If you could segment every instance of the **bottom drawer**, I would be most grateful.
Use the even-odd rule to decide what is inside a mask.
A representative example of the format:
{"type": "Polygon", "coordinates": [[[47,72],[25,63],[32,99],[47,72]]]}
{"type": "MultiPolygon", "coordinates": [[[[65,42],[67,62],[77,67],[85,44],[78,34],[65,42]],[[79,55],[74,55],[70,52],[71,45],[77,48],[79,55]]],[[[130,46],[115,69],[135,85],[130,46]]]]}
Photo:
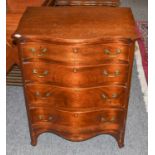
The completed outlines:
{"type": "Polygon", "coordinates": [[[86,129],[90,130],[89,129],[91,128],[92,130],[96,128],[103,130],[119,130],[122,128],[124,117],[124,113],[125,111],[115,109],[105,110],[81,112],[73,112],[55,109],[43,108],[34,108],[30,110],[31,123],[34,125],[39,125],[42,127],[46,126],[52,126],[56,128],[60,128],[62,127],[68,130],[69,131],[82,131],[86,129]]]}

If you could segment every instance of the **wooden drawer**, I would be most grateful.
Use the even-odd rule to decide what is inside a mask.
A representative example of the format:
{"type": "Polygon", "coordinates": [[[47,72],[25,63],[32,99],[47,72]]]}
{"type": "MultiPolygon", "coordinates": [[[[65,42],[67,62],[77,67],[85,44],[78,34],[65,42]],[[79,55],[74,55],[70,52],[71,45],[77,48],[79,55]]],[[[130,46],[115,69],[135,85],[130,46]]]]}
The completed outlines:
{"type": "MultiPolygon", "coordinates": [[[[84,112],[72,112],[59,110],[52,108],[54,109],[46,108],[35,108],[30,110],[30,115],[32,123],[33,124],[43,125],[43,122],[45,126],[45,124],[49,124],[55,126],[68,126],[68,128],[72,128],[72,131],[75,130],[81,129],[87,127],[92,127],[96,128],[97,125],[98,129],[107,130],[118,130],[122,127],[124,114],[124,111],[114,109],[108,110],[92,111],[84,112]]],[[[87,128],[86,128],[86,129],[91,130],[87,128]]]]}
{"type": "Polygon", "coordinates": [[[72,46],[45,44],[41,43],[41,44],[30,43],[28,44],[22,45],[22,59],[23,61],[27,61],[33,59],[37,59],[34,61],[47,60],[53,62],[67,64],[73,64],[84,65],[101,64],[106,63],[110,61],[120,61],[125,62],[123,61],[128,61],[129,57],[129,50],[130,50],[129,46],[118,43],[104,44],[89,45],[83,46],[72,46]]]}
{"type": "Polygon", "coordinates": [[[97,66],[86,67],[82,67],[66,66],[53,64],[49,63],[34,62],[32,63],[25,63],[23,64],[23,68],[24,78],[25,82],[31,82],[35,81],[42,82],[49,82],[55,85],[61,86],[72,87],[76,87],[74,86],[80,87],[84,87],[99,86],[107,84],[121,84],[125,85],[127,81],[128,77],[128,67],[130,67],[126,64],[109,64],[97,66]]]}
{"type": "Polygon", "coordinates": [[[34,59],[37,61],[37,59],[42,60],[47,60],[52,62],[68,64],[73,64],[74,58],[74,49],[75,48],[61,45],[55,45],[42,43],[40,44],[33,43],[30,43],[22,45],[21,49],[22,53],[22,60],[25,61],[29,60],[34,59]]]}
{"type": "Polygon", "coordinates": [[[77,47],[75,48],[76,52],[76,61],[81,65],[89,65],[96,64],[94,65],[101,64],[105,64],[111,62],[128,62],[129,60],[129,53],[130,49],[129,46],[120,44],[114,44],[110,43],[112,44],[101,44],[91,45],[83,47],[77,47]]]}
{"type": "Polygon", "coordinates": [[[58,87],[46,84],[26,84],[25,86],[26,94],[28,102],[31,107],[39,106],[50,107],[55,107],[67,109],[87,108],[99,108],[120,107],[124,107],[126,102],[127,96],[127,90],[124,86],[110,85],[101,87],[84,89],[82,87],[81,89],[75,88],[68,88],[58,87]]]}

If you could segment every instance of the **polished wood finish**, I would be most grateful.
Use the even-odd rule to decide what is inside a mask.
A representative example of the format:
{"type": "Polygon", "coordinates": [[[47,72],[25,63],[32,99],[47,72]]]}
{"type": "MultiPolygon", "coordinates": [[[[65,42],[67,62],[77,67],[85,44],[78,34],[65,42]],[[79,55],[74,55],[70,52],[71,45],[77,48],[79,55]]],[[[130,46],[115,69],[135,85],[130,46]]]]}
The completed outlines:
{"type": "Polygon", "coordinates": [[[122,108],[126,106],[126,99],[125,94],[126,96],[127,89],[125,86],[113,85],[108,85],[96,87],[86,88],[85,89],[81,88],[68,88],[47,84],[26,84],[25,86],[28,102],[31,105],[37,106],[38,105],[46,107],[52,105],[70,110],[76,110],[76,108],[90,108],[103,107],[101,108],[108,107],[117,107],[122,108]]]}
{"type": "Polygon", "coordinates": [[[14,35],[14,39],[18,46],[22,70],[25,96],[31,136],[31,144],[36,145],[38,136],[42,133],[47,132],[52,132],[72,141],[82,141],[100,134],[110,134],[117,140],[119,147],[123,147],[129,95],[134,51],[134,43],[138,36],[135,30],[135,25],[131,10],[126,8],[80,7],[64,7],[60,9],[60,7],[52,8],[33,8],[28,8],[21,20],[19,25],[14,35]],[[42,16],[38,16],[39,12],[42,16]]]}
{"type": "Polygon", "coordinates": [[[83,65],[89,65],[93,64],[98,65],[103,63],[107,63],[112,62],[115,57],[115,63],[117,59],[118,62],[128,63],[129,59],[129,50],[130,46],[126,44],[117,43],[103,44],[97,45],[99,44],[93,45],[85,45],[78,47],[80,46],[64,45],[58,45],[60,46],[55,45],[49,46],[51,45],[47,43],[43,44],[28,43],[30,44],[27,44],[23,45],[22,56],[23,60],[26,61],[32,61],[34,58],[36,62],[38,59],[43,59],[46,61],[50,61],[57,62],[65,64],[69,64],[73,65],[75,62],[74,63],[75,56],[77,61],[78,58],[78,64],[83,65]],[[78,56],[77,58],[76,56],[77,54],[78,56]]]}
{"type": "Polygon", "coordinates": [[[113,6],[118,6],[120,4],[120,0],[55,0],[55,6],[111,6],[115,7],[113,6]]]}
{"type": "Polygon", "coordinates": [[[118,39],[128,38],[132,40],[136,39],[137,35],[134,33],[136,32],[134,19],[130,8],[115,8],[99,6],[97,7],[64,7],[67,9],[63,9],[63,7],[58,7],[54,8],[48,7],[30,7],[25,13],[22,19],[16,32],[22,35],[25,40],[29,41],[32,39],[37,41],[42,40],[54,42],[66,43],[70,44],[75,43],[89,43],[87,44],[103,43],[103,41],[108,42],[110,41],[110,39],[118,41],[118,39]],[[34,13],[36,15],[34,19],[33,17],[34,13]],[[37,16],[38,13],[42,16],[37,16]],[[59,15],[58,12],[62,12],[59,15]],[[91,16],[90,14],[91,11],[91,16]],[[82,24],[82,29],[81,27],[82,24]]]}
{"type": "Polygon", "coordinates": [[[79,66],[67,66],[56,64],[45,63],[37,62],[29,63],[27,62],[23,64],[24,77],[25,82],[37,81],[40,82],[47,82],[56,85],[66,87],[72,87],[70,86],[77,87],[93,87],[111,83],[114,84],[122,84],[126,85],[127,81],[128,74],[128,70],[129,66],[126,64],[114,64],[111,66],[112,64],[109,64],[97,66],[98,65],[92,67],[85,66],[87,67],[79,66]],[[95,75],[94,79],[92,77],[95,75]]]}

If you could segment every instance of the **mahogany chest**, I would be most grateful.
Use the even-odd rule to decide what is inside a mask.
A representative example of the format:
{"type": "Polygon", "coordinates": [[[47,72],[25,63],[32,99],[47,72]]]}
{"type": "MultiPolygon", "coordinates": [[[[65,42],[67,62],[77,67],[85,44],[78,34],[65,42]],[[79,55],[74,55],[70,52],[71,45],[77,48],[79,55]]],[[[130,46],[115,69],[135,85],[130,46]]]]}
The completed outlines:
{"type": "Polygon", "coordinates": [[[62,137],[71,141],[82,141],[93,137],[100,134],[111,134],[117,141],[120,148],[124,145],[125,126],[127,117],[128,103],[130,89],[132,66],[133,62],[135,41],[137,38],[134,19],[130,8],[119,8],[101,7],[57,7],[53,8],[39,7],[31,7],[26,10],[13,37],[18,46],[18,50],[22,69],[25,97],[32,145],[36,145],[38,135],[45,132],[52,132],[62,137]]]}

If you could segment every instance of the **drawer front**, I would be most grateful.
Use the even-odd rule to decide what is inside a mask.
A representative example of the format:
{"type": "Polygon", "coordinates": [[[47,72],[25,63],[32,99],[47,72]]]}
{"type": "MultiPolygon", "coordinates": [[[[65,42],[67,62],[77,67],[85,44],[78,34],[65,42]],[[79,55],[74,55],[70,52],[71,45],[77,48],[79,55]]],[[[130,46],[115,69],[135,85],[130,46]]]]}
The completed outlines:
{"type": "Polygon", "coordinates": [[[77,86],[78,87],[82,87],[99,86],[107,84],[126,84],[128,77],[128,65],[122,64],[111,64],[98,66],[90,67],[82,67],[66,66],[53,64],[47,63],[36,62],[32,63],[25,63],[23,66],[24,78],[25,82],[30,82],[34,81],[43,82],[49,82],[55,85],[62,86],[73,87],[77,86]]]}
{"type": "Polygon", "coordinates": [[[104,86],[102,87],[85,89],[69,88],[58,87],[46,84],[29,84],[25,85],[26,94],[28,101],[29,105],[33,107],[37,106],[41,106],[48,107],[46,106],[53,107],[58,107],[67,109],[88,108],[98,108],[103,107],[101,108],[116,107],[122,107],[125,105],[127,97],[127,90],[125,87],[112,85],[104,86]]]}
{"type": "Polygon", "coordinates": [[[69,48],[68,46],[58,45],[44,44],[40,44],[31,43],[23,45],[22,45],[21,49],[22,53],[22,60],[24,61],[32,59],[37,59],[48,60],[52,62],[68,64],[73,64],[74,58],[75,56],[74,52],[74,48],[72,47],[69,48]]]}
{"type": "Polygon", "coordinates": [[[92,111],[88,112],[75,112],[61,111],[56,109],[42,108],[36,108],[30,110],[30,115],[32,123],[33,124],[48,124],[60,126],[68,126],[68,128],[74,127],[74,130],[78,130],[79,128],[92,127],[92,128],[97,126],[97,127],[102,129],[103,130],[117,130],[121,129],[123,122],[124,115],[124,111],[118,110],[113,109],[109,110],[92,111]]]}
{"type": "Polygon", "coordinates": [[[81,65],[88,65],[95,64],[95,65],[99,64],[103,64],[114,61],[117,62],[128,62],[129,60],[129,50],[130,50],[129,46],[118,45],[114,44],[108,44],[102,45],[98,44],[100,45],[91,45],[84,47],[75,47],[76,51],[76,61],[81,65]]]}
{"type": "Polygon", "coordinates": [[[44,59],[50,61],[67,64],[73,64],[78,63],[79,65],[83,65],[100,64],[107,63],[107,61],[128,61],[129,53],[129,46],[120,44],[99,44],[95,45],[79,46],[72,46],[45,44],[31,44],[33,43],[30,44],[22,45],[22,56],[23,60],[36,59],[44,59]]]}

